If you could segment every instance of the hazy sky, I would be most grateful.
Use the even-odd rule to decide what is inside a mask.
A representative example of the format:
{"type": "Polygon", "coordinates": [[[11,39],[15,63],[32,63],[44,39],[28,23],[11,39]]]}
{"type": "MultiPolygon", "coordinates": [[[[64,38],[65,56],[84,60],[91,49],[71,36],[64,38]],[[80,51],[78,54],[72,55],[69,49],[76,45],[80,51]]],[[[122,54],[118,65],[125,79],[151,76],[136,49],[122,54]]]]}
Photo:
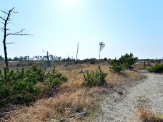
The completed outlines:
{"type": "MultiPolygon", "coordinates": [[[[41,49],[48,50],[50,54],[51,54],[67,58],[69,53],[69,56],[75,58],[76,52],[77,43],[80,42],[80,47],[78,56],[80,59],[91,58],[98,58],[99,42],[105,43],[105,46],[101,53],[101,58],[107,57],[108,58],[118,58],[126,53],[132,53],[139,58],[162,58],[163,56],[163,0],[0,0],[0,10],[9,9],[15,6],[15,11],[19,12],[12,15],[13,21],[8,27],[14,32],[18,31],[22,29],[26,29],[26,32],[35,35],[33,36],[7,36],[7,42],[16,42],[13,44],[7,45],[8,57],[23,56],[46,55],[41,49]]],[[[3,47],[2,41],[0,44],[0,55],[4,56],[3,47]]],[[[4,32],[0,31],[0,37],[3,42],[3,33],[4,32]]],[[[5,15],[0,11],[0,16],[5,17],[5,15]]],[[[2,23],[0,27],[3,27],[2,23]]],[[[2,22],[1,18],[0,22],[2,22]]]]}

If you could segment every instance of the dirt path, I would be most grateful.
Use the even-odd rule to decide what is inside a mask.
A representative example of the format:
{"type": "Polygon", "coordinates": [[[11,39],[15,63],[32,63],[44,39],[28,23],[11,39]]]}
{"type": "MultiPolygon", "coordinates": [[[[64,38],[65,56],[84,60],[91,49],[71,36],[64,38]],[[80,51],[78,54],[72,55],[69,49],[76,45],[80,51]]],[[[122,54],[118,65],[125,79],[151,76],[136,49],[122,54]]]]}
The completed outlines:
{"type": "Polygon", "coordinates": [[[128,93],[123,93],[125,94],[123,95],[119,95],[121,94],[116,93],[109,95],[107,95],[105,100],[101,104],[102,111],[101,114],[95,121],[96,122],[100,121],[101,122],[136,122],[139,120],[135,120],[134,116],[136,112],[138,107],[147,106],[151,110],[154,112],[159,112],[163,113],[163,75],[161,74],[155,74],[147,73],[145,74],[149,77],[137,85],[126,89],[128,93]]]}

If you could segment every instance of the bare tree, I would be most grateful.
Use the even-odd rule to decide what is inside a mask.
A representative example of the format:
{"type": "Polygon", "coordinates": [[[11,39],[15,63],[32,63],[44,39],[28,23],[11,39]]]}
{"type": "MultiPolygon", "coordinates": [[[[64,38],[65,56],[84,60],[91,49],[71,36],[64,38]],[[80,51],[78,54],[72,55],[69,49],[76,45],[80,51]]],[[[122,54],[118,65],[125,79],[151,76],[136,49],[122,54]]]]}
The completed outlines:
{"type": "Polygon", "coordinates": [[[77,48],[76,59],[77,61],[78,59],[78,53],[79,47],[79,43],[78,41],[77,48]]]}
{"type": "Polygon", "coordinates": [[[13,7],[12,9],[8,10],[5,9],[4,11],[2,10],[0,11],[6,15],[6,17],[1,17],[0,15],[0,20],[1,18],[3,22],[1,23],[5,26],[3,28],[2,26],[0,30],[4,33],[3,42],[4,51],[5,59],[5,64],[8,69],[8,62],[7,53],[7,49],[6,44],[13,44],[14,42],[7,43],[6,40],[7,36],[14,35],[24,36],[25,35],[30,35],[32,34],[28,34],[24,33],[25,29],[23,29],[17,32],[11,33],[6,32],[10,30],[11,29],[7,28],[8,23],[9,25],[11,21],[12,21],[11,16],[13,13],[19,13],[14,11],[15,8],[13,7]]]}
{"type": "Polygon", "coordinates": [[[100,54],[101,50],[105,47],[105,44],[103,42],[99,42],[100,49],[99,50],[99,60],[100,58],[100,54]]]}
{"type": "Polygon", "coordinates": [[[45,52],[46,53],[48,62],[49,62],[49,54],[47,50],[47,52],[42,49],[44,53],[45,52]]]}

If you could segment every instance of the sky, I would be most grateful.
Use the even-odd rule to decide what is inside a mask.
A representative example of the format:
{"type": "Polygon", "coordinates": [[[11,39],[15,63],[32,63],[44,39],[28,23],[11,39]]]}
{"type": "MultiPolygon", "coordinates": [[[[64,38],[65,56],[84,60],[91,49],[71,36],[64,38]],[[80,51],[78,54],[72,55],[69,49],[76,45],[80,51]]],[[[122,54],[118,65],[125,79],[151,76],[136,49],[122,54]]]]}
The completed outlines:
{"type": "MultiPolygon", "coordinates": [[[[11,15],[12,20],[8,27],[11,31],[9,32],[16,32],[22,29],[26,30],[25,32],[34,35],[32,36],[7,36],[7,42],[16,42],[13,44],[8,44],[7,47],[8,57],[32,56],[30,57],[41,55],[39,56],[47,55],[42,50],[48,51],[52,55],[60,56],[63,58],[71,57],[76,58],[77,45],[80,41],[78,57],[79,59],[94,58],[99,58],[99,42],[103,42],[105,45],[101,52],[101,58],[110,58],[112,59],[116,57],[118,58],[122,55],[128,53],[132,53],[140,59],[144,59],[149,58],[154,59],[158,59],[163,57],[163,9],[163,0],[0,0],[0,9],[3,10],[7,9],[8,10],[14,7],[16,8],[13,10],[19,12],[11,15]]],[[[0,46],[0,54],[4,57],[3,44],[1,41],[0,46]]],[[[4,32],[0,31],[0,37],[3,42],[3,33],[4,32]]],[[[0,17],[6,17],[1,11],[0,13],[0,17]]],[[[4,27],[2,23],[0,23],[0,27],[4,27]]],[[[1,20],[0,18],[0,22],[4,22],[1,20]]]]}

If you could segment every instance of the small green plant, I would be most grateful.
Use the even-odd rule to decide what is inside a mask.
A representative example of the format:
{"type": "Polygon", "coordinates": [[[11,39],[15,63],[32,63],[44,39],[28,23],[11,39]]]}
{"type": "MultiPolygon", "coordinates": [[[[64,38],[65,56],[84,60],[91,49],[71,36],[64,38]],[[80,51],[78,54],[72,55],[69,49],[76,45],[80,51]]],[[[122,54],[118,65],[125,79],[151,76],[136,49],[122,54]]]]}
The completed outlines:
{"type": "Polygon", "coordinates": [[[163,71],[163,64],[156,64],[156,65],[148,69],[149,72],[162,73],[163,71]]]}
{"type": "Polygon", "coordinates": [[[100,86],[105,84],[105,79],[108,74],[103,72],[100,67],[100,65],[97,70],[95,72],[93,71],[89,72],[88,70],[84,76],[84,80],[83,78],[84,81],[82,85],[85,86],[93,87],[94,86],[100,86]]]}

